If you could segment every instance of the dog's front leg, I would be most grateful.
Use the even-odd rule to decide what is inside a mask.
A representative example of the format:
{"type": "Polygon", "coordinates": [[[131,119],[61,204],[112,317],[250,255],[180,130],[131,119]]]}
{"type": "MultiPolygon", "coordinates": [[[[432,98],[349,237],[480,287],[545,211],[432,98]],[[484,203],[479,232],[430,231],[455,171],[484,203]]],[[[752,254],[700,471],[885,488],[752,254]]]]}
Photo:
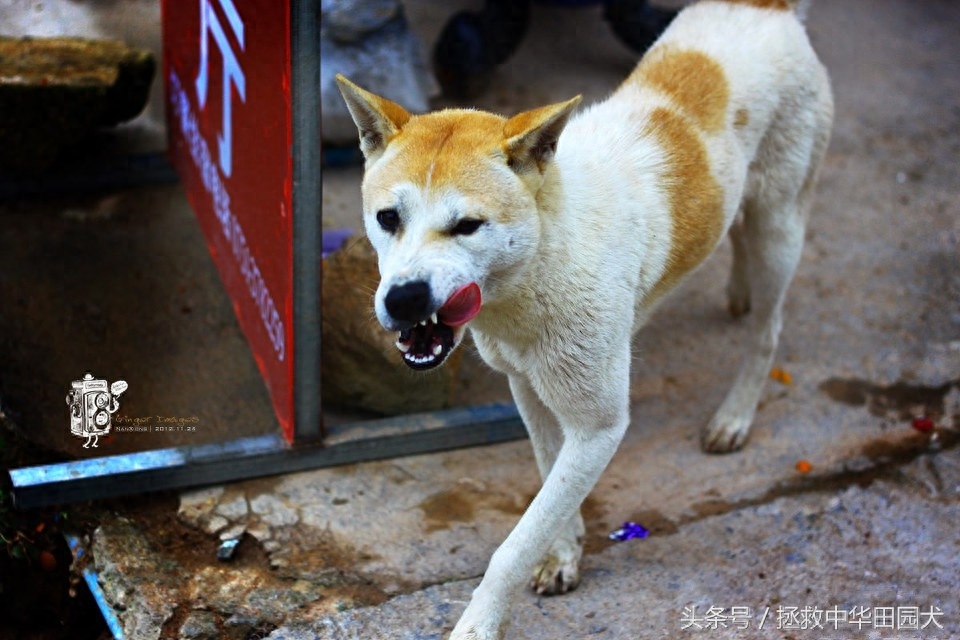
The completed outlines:
{"type": "Polygon", "coordinates": [[[584,397],[590,399],[578,404],[576,398],[566,397],[563,413],[551,402],[563,432],[563,443],[542,487],[514,529],[494,555],[482,580],[451,636],[451,640],[498,640],[503,638],[512,601],[524,586],[560,531],[567,527],[617,449],[629,420],[626,374],[613,393],[610,388],[585,390],[584,397]]]}
{"type": "MultiPolygon", "coordinates": [[[[585,529],[579,507],[567,524],[559,529],[550,547],[533,572],[531,587],[538,593],[554,594],[565,593],[575,588],[579,582],[579,562],[582,555],[582,544],[585,529]]],[[[541,400],[527,378],[514,374],[510,378],[511,392],[527,430],[542,482],[546,480],[563,444],[563,434],[557,417],[541,400]]]]}

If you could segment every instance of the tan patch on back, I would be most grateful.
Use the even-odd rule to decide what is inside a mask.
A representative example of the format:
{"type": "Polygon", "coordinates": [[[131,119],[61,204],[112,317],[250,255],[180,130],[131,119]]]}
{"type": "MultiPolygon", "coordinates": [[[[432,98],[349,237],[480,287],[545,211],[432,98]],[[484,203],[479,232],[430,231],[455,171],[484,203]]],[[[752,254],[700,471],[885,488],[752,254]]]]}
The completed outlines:
{"type": "Polygon", "coordinates": [[[671,247],[665,271],[651,292],[650,301],[654,301],[667,292],[711,253],[719,240],[723,226],[723,190],[711,174],[705,146],[686,118],[663,108],[658,108],[651,113],[646,133],[655,137],[667,154],[667,163],[663,175],[663,187],[668,199],[672,221],[671,247]]]}
{"type": "Polygon", "coordinates": [[[743,127],[749,124],[749,112],[744,108],[736,110],[733,124],[737,127],[743,127]]]}
{"type": "Polygon", "coordinates": [[[787,0],[721,0],[733,4],[741,4],[763,9],[788,10],[791,8],[791,3],[787,0]]]}
{"type": "Polygon", "coordinates": [[[696,50],[679,50],[671,46],[659,46],[646,55],[628,81],[638,81],[655,88],[670,97],[680,109],[695,120],[705,131],[716,132],[724,127],[729,95],[729,86],[722,67],[718,62],[706,54],[696,50]]]}

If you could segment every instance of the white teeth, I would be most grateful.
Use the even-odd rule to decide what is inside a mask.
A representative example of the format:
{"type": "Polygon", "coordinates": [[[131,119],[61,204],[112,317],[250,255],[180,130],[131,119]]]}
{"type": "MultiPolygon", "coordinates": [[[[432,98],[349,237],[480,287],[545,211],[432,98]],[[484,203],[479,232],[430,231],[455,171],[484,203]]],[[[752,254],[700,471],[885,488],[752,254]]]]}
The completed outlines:
{"type": "Polygon", "coordinates": [[[423,364],[434,361],[436,359],[434,356],[427,354],[428,355],[419,356],[407,354],[403,357],[414,364],[423,364]]]}
{"type": "Polygon", "coordinates": [[[427,320],[422,320],[419,324],[419,326],[426,326],[427,324],[427,320]]]}
{"type": "Polygon", "coordinates": [[[438,324],[438,317],[436,313],[433,313],[430,318],[430,322],[434,324],[438,324]]]}
{"type": "Polygon", "coordinates": [[[440,344],[436,344],[433,349],[432,352],[434,356],[438,356],[442,353],[443,349],[442,345],[440,344]]]}
{"type": "Polygon", "coordinates": [[[401,352],[406,353],[410,350],[410,345],[399,340],[395,341],[395,345],[401,352]]]}

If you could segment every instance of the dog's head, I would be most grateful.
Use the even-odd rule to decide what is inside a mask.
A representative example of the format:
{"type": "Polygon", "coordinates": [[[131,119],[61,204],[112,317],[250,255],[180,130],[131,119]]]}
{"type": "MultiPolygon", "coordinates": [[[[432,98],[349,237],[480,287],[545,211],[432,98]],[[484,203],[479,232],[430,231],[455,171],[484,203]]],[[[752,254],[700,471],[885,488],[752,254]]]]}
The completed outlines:
{"type": "Polygon", "coordinates": [[[378,255],[381,279],[375,298],[376,317],[387,330],[400,332],[396,343],[405,363],[413,369],[430,369],[442,363],[462,339],[466,326],[481,310],[481,305],[504,296],[536,251],[543,223],[537,210],[557,140],[580,97],[519,114],[509,119],[482,111],[453,109],[415,116],[393,102],[369,93],[339,75],[336,80],[360,133],[360,146],[366,160],[362,189],[365,230],[378,255]]]}

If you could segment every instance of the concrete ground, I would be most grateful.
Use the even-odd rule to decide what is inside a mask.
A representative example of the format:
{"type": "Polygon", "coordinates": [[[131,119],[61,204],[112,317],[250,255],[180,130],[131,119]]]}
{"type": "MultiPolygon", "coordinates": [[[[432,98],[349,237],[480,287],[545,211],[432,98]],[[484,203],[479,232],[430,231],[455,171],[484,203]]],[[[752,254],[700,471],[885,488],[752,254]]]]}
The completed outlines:
{"type": "MultiPolygon", "coordinates": [[[[791,381],[769,383],[747,449],[728,456],[707,456],[698,449],[698,432],[722,398],[737,366],[747,328],[726,316],[723,290],[730,259],[727,246],[666,304],[636,341],[631,428],[619,452],[584,506],[587,534],[582,586],[564,597],[519,596],[508,638],[811,638],[960,638],[960,454],[960,183],[956,163],[960,153],[960,6],[948,0],[849,0],[814,3],[808,22],[811,37],[832,75],[838,116],[801,265],[788,300],[778,366],[791,381]],[[606,536],[627,520],[650,528],[650,538],[614,543],[606,536]],[[924,416],[936,429],[920,433],[911,423],[924,416]]],[[[90,543],[103,586],[131,638],[442,638],[451,629],[492,553],[539,487],[528,443],[521,442],[316,471],[189,492],[178,500],[136,505],[107,514],[90,543]],[[236,561],[215,560],[219,538],[242,535],[236,561]]],[[[630,70],[635,57],[612,37],[596,11],[536,7],[531,34],[477,106],[509,112],[583,92],[587,101],[600,98],[630,70]]],[[[340,225],[359,225],[358,169],[324,172],[324,215],[340,225]]],[[[411,22],[430,43],[454,7],[418,0],[407,5],[411,22]]],[[[180,221],[157,232],[195,242],[182,197],[172,188],[160,191],[169,215],[180,221]]],[[[214,423],[218,407],[244,396],[248,382],[236,382],[206,404],[194,397],[177,411],[202,411],[214,423]]],[[[217,386],[201,366],[179,382],[145,378],[145,388],[175,390],[200,377],[199,391],[217,386]]],[[[208,265],[191,273],[199,300],[215,300],[208,265]]],[[[175,342],[162,371],[180,371],[193,353],[175,342]]],[[[227,347],[209,339],[227,363],[250,361],[238,340],[227,347]]],[[[241,400],[266,413],[262,392],[241,400]]],[[[133,223],[106,217],[100,227],[133,223]]],[[[171,341],[188,334],[171,329],[171,341]]]]}

